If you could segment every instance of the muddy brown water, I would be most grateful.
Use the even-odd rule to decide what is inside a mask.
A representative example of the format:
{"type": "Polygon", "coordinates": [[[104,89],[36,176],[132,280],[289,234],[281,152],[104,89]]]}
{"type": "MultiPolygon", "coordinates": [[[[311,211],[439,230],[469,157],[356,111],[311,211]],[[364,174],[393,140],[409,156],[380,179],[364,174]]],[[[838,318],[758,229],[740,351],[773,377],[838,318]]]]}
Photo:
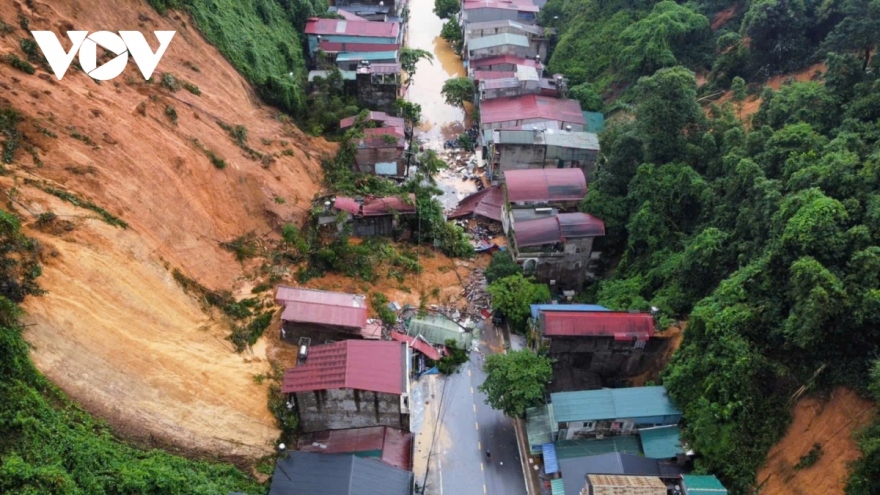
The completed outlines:
{"type": "Polygon", "coordinates": [[[453,138],[464,130],[465,115],[462,109],[446,104],[441,94],[442,85],[448,79],[467,75],[461,60],[440,36],[444,21],[433,14],[434,0],[409,0],[410,14],[406,45],[411,48],[418,48],[431,52],[434,56],[434,61],[421,60],[417,65],[415,74],[407,90],[406,99],[422,106],[422,122],[416,133],[424,139],[426,145],[435,148],[442,145],[442,141],[453,138]]]}

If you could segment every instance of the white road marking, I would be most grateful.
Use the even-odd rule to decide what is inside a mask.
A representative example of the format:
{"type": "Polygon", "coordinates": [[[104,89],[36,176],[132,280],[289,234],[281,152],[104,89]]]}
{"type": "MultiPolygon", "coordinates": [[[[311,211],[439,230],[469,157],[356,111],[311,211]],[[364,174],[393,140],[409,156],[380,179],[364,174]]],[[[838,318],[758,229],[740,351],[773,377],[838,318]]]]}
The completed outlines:
{"type": "Polygon", "coordinates": [[[487,492],[487,488],[485,483],[483,486],[484,494],[488,493],[487,492]]]}
{"type": "Polygon", "coordinates": [[[475,429],[478,430],[479,430],[479,426],[478,423],[475,423],[475,429]]]}
{"type": "Polygon", "coordinates": [[[471,394],[474,394],[474,390],[473,387],[470,387],[471,394]]]}
{"type": "Polygon", "coordinates": [[[481,472],[485,471],[484,470],[484,463],[481,462],[481,472]]]}
{"type": "Polygon", "coordinates": [[[468,369],[468,375],[470,378],[471,374],[471,369],[468,369]]]}
{"type": "Polygon", "coordinates": [[[474,403],[473,406],[473,410],[476,414],[476,407],[474,403]]]}

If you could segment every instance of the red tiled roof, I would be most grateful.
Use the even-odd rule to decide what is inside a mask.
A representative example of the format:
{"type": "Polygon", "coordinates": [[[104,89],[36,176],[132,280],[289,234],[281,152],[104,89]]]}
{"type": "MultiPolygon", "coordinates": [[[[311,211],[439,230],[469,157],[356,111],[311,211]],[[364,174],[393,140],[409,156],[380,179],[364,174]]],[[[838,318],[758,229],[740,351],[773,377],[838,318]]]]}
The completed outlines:
{"type": "Polygon", "coordinates": [[[565,123],[585,125],[585,120],[579,102],[575,100],[554,98],[532,94],[523,96],[497,98],[481,102],[480,115],[481,124],[523,120],[528,119],[543,119],[551,121],[560,121],[565,123]]]}
{"type": "Polygon", "coordinates": [[[508,201],[514,202],[580,201],[587,194],[587,187],[585,175],[580,168],[573,168],[557,169],[536,169],[510,170],[503,172],[508,201]]]}
{"type": "Polygon", "coordinates": [[[546,218],[516,222],[514,226],[514,238],[518,247],[527,247],[562,242],[571,239],[587,237],[604,236],[605,230],[603,221],[585,213],[568,213],[546,218]]]}
{"type": "Polygon", "coordinates": [[[285,307],[281,317],[282,321],[333,325],[360,329],[366,327],[367,312],[365,296],[293,287],[278,286],[275,301],[285,307]]]}
{"type": "Polygon", "coordinates": [[[352,52],[364,53],[375,52],[395,51],[399,49],[399,44],[360,43],[347,43],[326,41],[322,40],[318,45],[321,50],[327,53],[352,52]]]}
{"type": "Polygon", "coordinates": [[[406,470],[412,470],[411,452],[413,440],[412,433],[384,426],[371,427],[324,431],[304,434],[300,436],[297,445],[297,450],[311,452],[328,454],[341,453],[355,453],[366,454],[371,458],[373,453],[380,452],[379,456],[384,463],[406,470]]]}
{"type": "Polygon", "coordinates": [[[306,361],[295,368],[285,370],[281,392],[287,393],[346,388],[392,394],[402,394],[404,390],[404,380],[408,379],[405,375],[404,360],[406,359],[405,346],[395,341],[348,340],[330,344],[311,346],[306,361]]]}
{"type": "Polygon", "coordinates": [[[543,68],[542,64],[532,59],[521,58],[514,55],[506,54],[508,55],[501,55],[468,61],[470,68],[485,67],[500,64],[523,65],[538,68],[543,68]]]}
{"type": "Polygon", "coordinates": [[[391,331],[391,338],[396,341],[407,343],[416,350],[424,354],[429,358],[436,361],[440,360],[441,358],[439,351],[430,344],[419,338],[413,337],[395,331],[391,331]]]}
{"type": "Polygon", "coordinates": [[[466,0],[463,6],[463,10],[467,10],[485,8],[490,8],[521,11],[524,12],[539,12],[540,9],[531,0],[521,0],[517,1],[505,0],[466,0]]]}
{"type": "Polygon", "coordinates": [[[312,35],[338,35],[368,37],[397,38],[400,28],[399,22],[379,22],[313,18],[307,20],[304,33],[312,35]]]}
{"type": "Polygon", "coordinates": [[[491,220],[501,221],[501,211],[503,203],[503,194],[499,186],[487,188],[463,198],[456,208],[448,216],[448,218],[460,218],[472,214],[480,215],[491,220]]]}
{"type": "Polygon", "coordinates": [[[473,78],[475,82],[486,80],[490,80],[508,78],[515,77],[516,73],[513,71],[492,71],[475,70],[473,73],[473,78]]]}
{"type": "MultiPolygon", "coordinates": [[[[376,111],[370,111],[365,121],[373,121],[382,123],[384,127],[393,127],[403,129],[405,125],[403,118],[391,116],[384,112],[376,111]]],[[[358,116],[352,116],[344,119],[340,120],[340,128],[344,129],[353,126],[358,116]]]]}
{"type": "Polygon", "coordinates": [[[617,340],[632,340],[647,341],[654,333],[654,319],[652,315],[645,313],[613,312],[609,311],[579,312],[555,311],[551,312],[541,312],[540,319],[540,324],[545,336],[612,336],[617,340]]]}

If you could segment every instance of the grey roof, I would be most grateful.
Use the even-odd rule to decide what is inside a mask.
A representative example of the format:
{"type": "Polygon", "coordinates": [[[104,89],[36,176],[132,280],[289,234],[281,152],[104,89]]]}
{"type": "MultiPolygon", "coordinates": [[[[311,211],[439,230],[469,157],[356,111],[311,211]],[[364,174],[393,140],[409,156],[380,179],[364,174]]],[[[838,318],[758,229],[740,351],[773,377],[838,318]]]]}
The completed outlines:
{"type": "Polygon", "coordinates": [[[413,474],[372,459],[366,459],[350,454],[324,454],[292,451],[285,458],[277,460],[269,495],[410,495],[411,491],[413,474]]]}
{"type": "Polygon", "coordinates": [[[484,37],[469,40],[468,45],[468,50],[484,49],[498,46],[509,45],[524,47],[529,47],[529,43],[528,38],[523,35],[521,35],[510,33],[503,33],[484,37]]]}
{"type": "Polygon", "coordinates": [[[494,131],[493,142],[500,144],[514,144],[544,146],[554,146],[568,148],[595,150],[600,150],[598,136],[594,133],[575,131],[561,131],[550,129],[539,132],[532,130],[513,130],[505,129],[494,131]]]}
{"type": "Polygon", "coordinates": [[[447,339],[455,340],[460,348],[470,348],[473,337],[471,333],[466,333],[457,323],[442,315],[429,315],[419,318],[414,318],[407,324],[407,334],[414,337],[420,335],[429,342],[436,345],[444,345],[447,339]]]}
{"type": "Polygon", "coordinates": [[[606,454],[584,457],[563,459],[559,459],[559,467],[563,477],[566,495],[570,494],[577,495],[586,483],[585,475],[594,474],[622,475],[635,476],[648,476],[664,478],[675,478],[682,473],[681,469],[673,465],[661,463],[655,459],[650,459],[639,456],[616,452],[606,454]]]}
{"type": "Polygon", "coordinates": [[[471,23],[467,23],[465,28],[468,33],[480,30],[510,27],[525,32],[536,35],[545,35],[545,28],[540,26],[527,25],[511,20],[499,20],[497,21],[491,21],[471,23]]]}

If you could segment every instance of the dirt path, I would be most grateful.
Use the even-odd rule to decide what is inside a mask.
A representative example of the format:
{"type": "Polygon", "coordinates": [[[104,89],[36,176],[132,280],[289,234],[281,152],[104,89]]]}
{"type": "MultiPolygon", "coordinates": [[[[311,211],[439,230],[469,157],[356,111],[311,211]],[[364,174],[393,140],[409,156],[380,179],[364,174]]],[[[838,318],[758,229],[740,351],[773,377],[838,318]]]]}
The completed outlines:
{"type": "Polygon", "coordinates": [[[814,398],[804,398],[797,403],[793,411],[793,421],[785,437],[770,450],[766,463],[757,476],[758,483],[763,485],[760,491],[760,495],[842,495],[848,473],[847,464],[858,458],[860,454],[852,437],[853,431],[871,421],[875,408],[872,403],[860,398],[854,391],[844,388],[837,388],[827,401],[814,398]],[[823,454],[813,466],[798,470],[794,466],[817,443],[821,445],[823,454]]]}

